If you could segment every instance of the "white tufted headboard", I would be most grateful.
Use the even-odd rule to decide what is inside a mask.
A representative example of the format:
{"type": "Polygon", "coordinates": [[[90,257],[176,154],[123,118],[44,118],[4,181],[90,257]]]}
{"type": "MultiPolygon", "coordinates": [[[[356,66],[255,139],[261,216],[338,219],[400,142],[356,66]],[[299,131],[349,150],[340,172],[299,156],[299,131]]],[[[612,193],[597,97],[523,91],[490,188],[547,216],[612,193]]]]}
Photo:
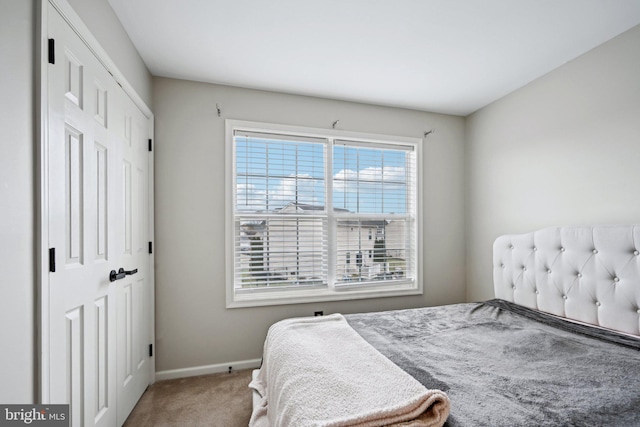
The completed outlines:
{"type": "Polygon", "coordinates": [[[554,227],[524,234],[499,236],[493,246],[494,271],[494,288],[496,297],[528,307],[563,317],[640,336],[640,225],[613,225],[586,227],[554,227]]]}

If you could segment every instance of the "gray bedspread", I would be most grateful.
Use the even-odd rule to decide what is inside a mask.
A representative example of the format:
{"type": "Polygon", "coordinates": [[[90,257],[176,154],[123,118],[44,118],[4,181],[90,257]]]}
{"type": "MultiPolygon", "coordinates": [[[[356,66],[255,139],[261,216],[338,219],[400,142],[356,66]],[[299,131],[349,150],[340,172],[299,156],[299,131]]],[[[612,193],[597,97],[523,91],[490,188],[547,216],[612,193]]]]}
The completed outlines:
{"type": "Polygon", "coordinates": [[[360,335],[382,353],[429,389],[436,388],[446,392],[451,400],[451,412],[446,426],[640,426],[640,340],[590,327],[572,324],[501,300],[492,300],[482,303],[464,304],[377,313],[345,315],[347,321],[360,335]]]}

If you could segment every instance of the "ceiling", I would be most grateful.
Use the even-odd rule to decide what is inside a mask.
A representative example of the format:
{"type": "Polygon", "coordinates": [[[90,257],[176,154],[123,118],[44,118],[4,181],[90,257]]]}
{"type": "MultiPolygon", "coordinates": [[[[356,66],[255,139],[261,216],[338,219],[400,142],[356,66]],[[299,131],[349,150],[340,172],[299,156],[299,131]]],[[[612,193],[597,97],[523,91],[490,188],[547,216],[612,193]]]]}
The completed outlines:
{"type": "Polygon", "coordinates": [[[258,89],[383,105],[465,116],[513,91],[640,23],[640,0],[270,0],[108,0],[153,75],[258,89]]]}

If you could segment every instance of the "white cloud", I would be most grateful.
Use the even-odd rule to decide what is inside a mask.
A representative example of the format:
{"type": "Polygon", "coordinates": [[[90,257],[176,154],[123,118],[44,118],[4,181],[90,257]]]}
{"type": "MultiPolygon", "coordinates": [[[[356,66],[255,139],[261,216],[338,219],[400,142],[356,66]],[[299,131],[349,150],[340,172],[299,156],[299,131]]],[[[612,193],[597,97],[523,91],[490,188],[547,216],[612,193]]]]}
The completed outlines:
{"type": "MultiPolygon", "coordinates": [[[[403,209],[404,202],[406,176],[404,167],[389,166],[385,167],[370,167],[357,171],[346,169],[341,170],[334,175],[334,195],[345,194],[349,200],[345,199],[345,206],[340,206],[349,209],[355,209],[352,205],[356,199],[352,199],[348,194],[359,194],[358,201],[359,210],[378,211],[382,209],[398,212],[403,209]]],[[[238,210],[251,210],[258,211],[267,209],[271,210],[286,206],[288,203],[297,202],[302,204],[325,205],[324,182],[313,178],[310,174],[292,174],[267,189],[266,184],[262,186],[250,183],[238,183],[236,190],[238,210]]]]}
{"type": "Polygon", "coordinates": [[[314,179],[308,174],[293,174],[280,180],[278,184],[268,189],[247,183],[237,183],[236,188],[237,210],[256,210],[258,211],[267,209],[267,200],[269,210],[277,209],[297,200],[298,203],[307,204],[324,205],[324,191],[323,182],[314,179]]]}
{"type": "Polygon", "coordinates": [[[357,187],[361,191],[372,191],[379,188],[381,182],[385,184],[385,188],[390,188],[393,186],[399,188],[403,188],[406,181],[405,167],[387,166],[389,167],[370,167],[363,169],[359,172],[348,169],[344,169],[338,172],[334,176],[334,191],[355,191],[357,187]]]}
{"type": "Polygon", "coordinates": [[[311,175],[305,174],[293,174],[286,178],[283,178],[277,186],[269,190],[269,201],[278,207],[283,206],[291,202],[296,202],[306,204],[324,204],[324,191],[322,181],[311,179],[311,175]]]}
{"type": "Polygon", "coordinates": [[[264,190],[260,190],[253,184],[237,183],[236,188],[236,206],[238,210],[264,210],[266,207],[266,194],[264,190]]]}

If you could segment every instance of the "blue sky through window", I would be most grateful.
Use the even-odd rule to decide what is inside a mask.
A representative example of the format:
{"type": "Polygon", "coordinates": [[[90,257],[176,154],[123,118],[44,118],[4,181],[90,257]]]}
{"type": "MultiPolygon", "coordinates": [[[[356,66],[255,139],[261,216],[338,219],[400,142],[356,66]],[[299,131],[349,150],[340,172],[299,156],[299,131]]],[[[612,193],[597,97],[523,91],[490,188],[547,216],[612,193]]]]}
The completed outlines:
{"type": "Polygon", "coordinates": [[[407,151],[390,149],[372,148],[364,148],[359,146],[335,145],[333,153],[333,207],[347,209],[352,212],[363,213],[407,213],[407,208],[407,151]]]}
{"type": "MultiPolygon", "coordinates": [[[[244,211],[273,211],[292,203],[325,206],[325,143],[315,142],[271,139],[241,136],[236,138],[236,191],[237,209],[244,211]]],[[[360,213],[407,213],[407,152],[403,150],[342,145],[334,145],[333,150],[333,207],[360,213]]]]}

